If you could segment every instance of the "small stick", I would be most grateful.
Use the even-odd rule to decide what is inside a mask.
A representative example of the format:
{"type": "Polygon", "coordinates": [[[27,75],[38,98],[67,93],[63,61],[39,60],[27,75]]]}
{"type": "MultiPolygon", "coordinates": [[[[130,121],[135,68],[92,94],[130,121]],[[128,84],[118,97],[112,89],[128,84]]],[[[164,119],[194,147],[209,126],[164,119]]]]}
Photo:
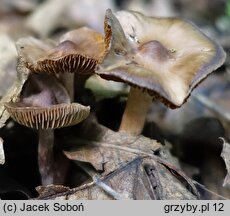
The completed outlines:
{"type": "Polygon", "coordinates": [[[95,184],[96,185],[103,190],[109,195],[116,200],[123,200],[128,198],[120,194],[114,190],[109,186],[102,181],[99,176],[98,173],[88,166],[80,162],[76,161],[74,162],[83,169],[93,180],[95,184]]]}

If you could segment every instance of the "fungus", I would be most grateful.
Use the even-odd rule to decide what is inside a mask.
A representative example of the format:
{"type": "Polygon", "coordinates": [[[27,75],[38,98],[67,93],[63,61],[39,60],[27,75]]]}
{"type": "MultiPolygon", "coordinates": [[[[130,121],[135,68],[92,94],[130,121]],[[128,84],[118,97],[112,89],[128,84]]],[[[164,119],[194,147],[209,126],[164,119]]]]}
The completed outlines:
{"type": "Polygon", "coordinates": [[[71,31],[63,35],[60,39],[60,42],[57,46],[47,42],[42,42],[38,40],[30,38],[23,38],[18,41],[18,44],[21,44],[22,50],[21,51],[26,60],[26,67],[30,69],[33,72],[40,73],[44,72],[58,75],[60,79],[66,88],[72,100],[73,100],[74,84],[74,73],[87,76],[94,73],[96,65],[101,61],[104,53],[104,40],[101,34],[90,29],[85,27],[83,27],[78,29],[71,31]]]}
{"type": "Polygon", "coordinates": [[[96,73],[105,79],[123,82],[127,83],[131,86],[125,110],[120,127],[120,131],[123,130],[131,134],[136,135],[140,134],[143,128],[146,114],[153,99],[158,99],[170,108],[177,108],[185,103],[194,88],[212,72],[222,65],[225,59],[225,53],[222,48],[217,43],[206,36],[193,24],[184,20],[176,18],[161,18],[147,17],[140,13],[132,11],[122,11],[118,12],[114,15],[111,10],[107,10],[105,18],[105,43],[106,45],[105,56],[102,62],[98,67],[96,73]]]}
{"type": "Polygon", "coordinates": [[[54,137],[53,129],[65,127],[77,124],[85,119],[89,114],[90,108],[76,103],[70,103],[70,99],[68,94],[64,87],[59,82],[56,77],[44,74],[31,74],[25,84],[19,101],[5,103],[5,106],[11,117],[18,123],[31,128],[39,130],[38,155],[38,162],[43,185],[54,183],[61,183],[64,177],[60,175],[60,170],[54,170],[54,157],[53,153],[54,137]]]}

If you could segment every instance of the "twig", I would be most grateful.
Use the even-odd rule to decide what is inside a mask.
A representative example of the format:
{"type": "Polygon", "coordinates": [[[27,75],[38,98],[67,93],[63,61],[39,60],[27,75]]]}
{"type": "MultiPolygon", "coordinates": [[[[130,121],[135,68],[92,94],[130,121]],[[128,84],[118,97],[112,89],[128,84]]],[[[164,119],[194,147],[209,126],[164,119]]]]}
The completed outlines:
{"type": "Polygon", "coordinates": [[[109,186],[102,181],[99,176],[98,173],[88,166],[78,161],[74,161],[77,165],[81,167],[93,180],[93,181],[95,184],[96,185],[103,190],[109,195],[113,198],[117,200],[123,200],[128,198],[120,194],[114,190],[109,186]]]}
{"type": "Polygon", "coordinates": [[[109,186],[102,181],[95,175],[91,178],[93,178],[93,180],[97,186],[104,190],[104,191],[112,197],[117,200],[123,200],[128,198],[120,194],[114,190],[109,186]]]}
{"type": "MultiPolygon", "coordinates": [[[[93,181],[92,182],[85,184],[75,188],[68,190],[70,191],[64,192],[60,192],[53,195],[49,195],[44,197],[44,196],[39,199],[47,200],[54,199],[58,196],[63,196],[68,197],[68,196],[77,192],[94,186],[96,183],[97,182],[93,181]]],[[[128,166],[135,161],[140,160],[140,157],[138,157],[129,162],[124,165],[123,165],[116,170],[111,174],[108,176],[103,176],[100,178],[99,178],[102,183],[104,180],[109,179],[107,178],[115,175],[115,174],[124,170],[128,166]]],[[[116,195],[119,195],[116,197],[124,200],[125,199],[131,199],[130,197],[126,197],[122,196],[116,192],[115,197],[114,195],[112,196],[115,200],[116,195]]],[[[88,172],[86,171],[87,173],[90,172],[92,173],[96,171],[92,171],[94,170],[88,168],[85,164],[81,163],[83,167],[84,165],[88,172]]],[[[80,166],[78,163],[80,163],[81,162],[75,161],[75,163],[79,165],[80,166]]],[[[102,189],[104,190],[103,187],[102,189]]]]}

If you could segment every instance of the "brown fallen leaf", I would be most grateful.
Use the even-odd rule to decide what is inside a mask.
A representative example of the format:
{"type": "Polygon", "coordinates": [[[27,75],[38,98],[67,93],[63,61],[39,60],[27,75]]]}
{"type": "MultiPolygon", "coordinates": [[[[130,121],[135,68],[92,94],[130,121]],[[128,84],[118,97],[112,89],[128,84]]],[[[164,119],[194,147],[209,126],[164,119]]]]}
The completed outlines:
{"type": "Polygon", "coordinates": [[[5,123],[9,118],[9,114],[6,110],[4,106],[4,104],[8,102],[13,101],[13,102],[17,100],[19,95],[20,95],[22,88],[28,77],[30,71],[25,66],[26,60],[26,56],[24,55],[24,51],[22,47],[23,45],[20,41],[16,42],[16,47],[18,55],[17,59],[16,70],[16,79],[12,86],[11,86],[7,92],[2,98],[0,101],[0,128],[2,128],[5,124],[5,123]]]}
{"type": "Polygon", "coordinates": [[[29,72],[29,71],[24,65],[24,59],[20,57],[20,54],[19,56],[16,69],[17,71],[17,78],[13,85],[9,90],[3,97],[0,101],[0,128],[2,128],[5,124],[5,123],[9,118],[9,114],[6,110],[4,106],[4,105],[6,102],[15,101],[17,100],[20,93],[24,84],[27,79],[29,72]]]}
{"type": "Polygon", "coordinates": [[[8,34],[4,33],[0,33],[0,60],[1,58],[0,65],[0,98],[1,96],[2,98],[12,85],[16,79],[16,73],[15,69],[17,56],[16,48],[15,47],[14,42],[8,34]]]}
{"type": "MultiPolygon", "coordinates": [[[[64,151],[65,155],[70,159],[75,161],[88,162],[98,171],[102,171],[100,175],[95,171],[88,171],[89,167],[85,171],[95,180],[95,175],[111,189],[108,191],[101,185],[96,182],[92,183],[94,185],[89,185],[70,196],[72,200],[82,198],[87,199],[106,199],[110,198],[127,199],[195,199],[199,197],[197,190],[192,181],[178,168],[178,164],[167,149],[159,143],[154,140],[141,136],[132,136],[125,133],[120,133],[112,131],[90,120],[86,121],[80,129],[81,133],[76,136],[71,142],[74,147],[64,151]],[[139,165],[136,164],[139,159],[139,165]],[[136,187],[136,191],[132,190],[136,187]],[[190,190],[185,189],[190,187],[190,190]],[[155,152],[158,156],[154,155],[155,152]]],[[[68,145],[67,140],[64,144],[68,145]]]]}
{"type": "Polygon", "coordinates": [[[94,181],[76,188],[64,192],[56,193],[55,195],[51,195],[47,194],[46,196],[39,196],[38,199],[48,199],[71,200],[89,200],[118,199],[109,191],[115,191],[117,196],[118,196],[122,199],[141,200],[164,199],[197,199],[197,197],[188,191],[178,180],[173,177],[163,165],[154,162],[144,158],[138,157],[129,162],[118,168],[118,169],[106,176],[98,178],[94,178],[93,177],[94,181]]]}
{"type": "Polygon", "coordinates": [[[65,155],[71,160],[81,161],[84,162],[88,162],[92,164],[96,170],[100,171],[104,170],[103,175],[106,175],[111,172],[115,170],[123,164],[138,156],[142,155],[151,154],[155,151],[158,151],[162,146],[161,144],[154,140],[141,136],[136,137],[125,133],[117,133],[102,126],[96,123],[91,122],[83,125],[81,129],[81,137],[78,137],[70,142],[74,142],[74,146],[69,150],[64,151],[65,155]],[[90,134],[90,136],[87,135],[90,134]]]}
{"type": "Polygon", "coordinates": [[[223,183],[223,187],[225,187],[230,188],[230,144],[227,142],[226,141],[224,138],[220,138],[223,140],[223,148],[221,153],[221,157],[222,157],[225,163],[227,171],[227,174],[225,178],[223,183]]]}
{"type": "MultiPolygon", "coordinates": [[[[17,100],[19,95],[21,92],[23,86],[28,77],[29,73],[29,70],[25,67],[24,60],[20,54],[20,49],[16,49],[18,50],[18,57],[16,69],[17,73],[17,77],[14,83],[8,90],[6,94],[1,98],[0,103],[0,128],[4,127],[6,122],[9,118],[10,116],[6,109],[4,105],[6,102],[15,101],[17,100]]],[[[16,44],[16,48],[18,48],[17,46],[16,44]]],[[[1,153],[4,154],[4,153],[5,152],[1,153]]]]}

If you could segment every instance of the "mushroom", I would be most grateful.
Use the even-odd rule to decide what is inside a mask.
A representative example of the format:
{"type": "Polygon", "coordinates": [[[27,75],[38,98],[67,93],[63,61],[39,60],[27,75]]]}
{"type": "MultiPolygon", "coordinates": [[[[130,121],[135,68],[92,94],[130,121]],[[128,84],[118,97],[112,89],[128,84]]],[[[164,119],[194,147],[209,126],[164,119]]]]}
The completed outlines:
{"type": "Polygon", "coordinates": [[[85,27],[77,29],[64,34],[60,39],[60,43],[58,45],[54,45],[44,41],[44,42],[31,38],[23,38],[18,41],[23,50],[21,50],[22,54],[25,56],[26,66],[28,68],[33,72],[40,73],[44,72],[58,75],[70,95],[71,100],[73,101],[74,95],[74,73],[87,76],[94,73],[97,63],[101,61],[104,53],[104,40],[101,34],[90,29],[85,27]]]}
{"type": "Polygon", "coordinates": [[[194,88],[212,72],[222,65],[225,59],[226,55],[222,48],[215,42],[202,33],[194,24],[179,18],[161,18],[149,17],[137,12],[131,11],[121,11],[114,14],[108,9],[105,16],[105,38],[106,54],[102,62],[98,67],[96,71],[102,78],[126,83],[130,85],[130,91],[120,127],[120,131],[125,131],[131,134],[136,135],[140,134],[143,128],[147,111],[153,99],[158,99],[170,108],[177,108],[181,106],[185,103],[194,88]]]}
{"type": "Polygon", "coordinates": [[[84,120],[89,114],[91,108],[75,103],[70,103],[70,99],[68,94],[64,87],[60,83],[55,76],[51,76],[46,74],[30,74],[30,75],[24,86],[20,99],[16,102],[9,102],[5,104],[5,106],[11,117],[17,122],[27,127],[33,128],[39,130],[38,155],[38,162],[43,185],[54,183],[62,183],[64,176],[60,174],[60,170],[54,170],[55,165],[54,162],[53,148],[54,142],[54,129],[74,125],[84,120]]]}

